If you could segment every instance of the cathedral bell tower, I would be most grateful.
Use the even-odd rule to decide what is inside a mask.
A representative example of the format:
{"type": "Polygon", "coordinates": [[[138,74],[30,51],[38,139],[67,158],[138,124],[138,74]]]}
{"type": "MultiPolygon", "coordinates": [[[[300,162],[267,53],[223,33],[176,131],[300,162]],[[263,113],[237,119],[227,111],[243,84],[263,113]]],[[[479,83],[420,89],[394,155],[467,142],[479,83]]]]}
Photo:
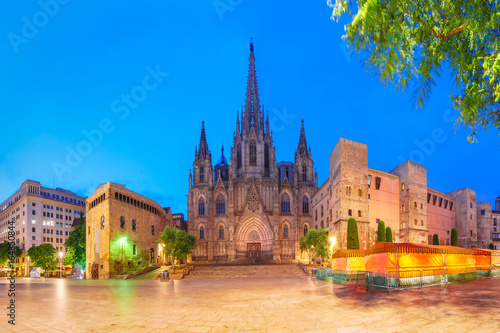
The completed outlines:
{"type": "Polygon", "coordinates": [[[213,181],[212,158],[211,152],[210,152],[206,138],[206,134],[204,125],[204,121],[202,121],[202,125],[200,139],[199,147],[195,147],[195,160],[193,164],[193,168],[192,183],[193,186],[212,186],[213,181]]]}
{"type": "Polygon", "coordinates": [[[275,154],[275,150],[269,124],[269,116],[264,117],[264,108],[260,106],[260,102],[257,77],[256,73],[254,49],[253,42],[250,46],[249,67],[248,72],[245,105],[241,109],[241,124],[239,112],[237,113],[236,130],[233,135],[233,145],[231,149],[231,161],[230,159],[231,173],[233,178],[242,178],[257,177],[270,178],[275,177],[277,171],[275,154]]]}

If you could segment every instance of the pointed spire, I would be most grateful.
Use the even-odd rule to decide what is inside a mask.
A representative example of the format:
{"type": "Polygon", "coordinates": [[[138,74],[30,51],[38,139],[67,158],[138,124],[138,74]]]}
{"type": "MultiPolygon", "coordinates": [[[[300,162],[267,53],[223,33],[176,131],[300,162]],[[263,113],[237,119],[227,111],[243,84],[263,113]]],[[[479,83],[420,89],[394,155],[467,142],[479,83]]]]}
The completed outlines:
{"type": "Polygon", "coordinates": [[[257,78],[255,66],[255,61],[253,41],[251,41],[250,46],[249,66],[248,73],[246,95],[246,99],[245,103],[244,114],[242,114],[243,126],[244,130],[248,132],[251,126],[255,126],[257,130],[262,130],[261,120],[262,120],[259,95],[257,78]]]}
{"type": "Polygon", "coordinates": [[[266,117],[266,129],[265,129],[268,137],[269,135],[270,137],[270,132],[269,117],[269,113],[267,110],[266,117]]]}
{"type": "Polygon", "coordinates": [[[209,153],[208,145],[207,143],[205,130],[204,123],[206,122],[202,121],[202,126],[200,138],[199,148],[197,157],[199,158],[203,158],[208,157],[209,153]]]}
{"type": "Polygon", "coordinates": [[[302,120],[301,130],[300,133],[300,137],[298,146],[297,151],[298,155],[303,156],[308,156],[309,154],[306,139],[305,129],[304,124],[304,120],[302,120]]]}

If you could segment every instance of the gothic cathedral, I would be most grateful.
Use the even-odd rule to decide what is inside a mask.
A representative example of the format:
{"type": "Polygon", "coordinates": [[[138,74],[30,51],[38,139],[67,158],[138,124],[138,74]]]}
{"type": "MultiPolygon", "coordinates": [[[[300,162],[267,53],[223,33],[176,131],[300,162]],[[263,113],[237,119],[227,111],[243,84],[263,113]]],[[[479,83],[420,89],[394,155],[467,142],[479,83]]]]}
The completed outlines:
{"type": "Polygon", "coordinates": [[[277,162],[273,142],[273,136],[269,124],[269,114],[265,117],[260,105],[253,46],[251,43],[245,105],[242,109],[241,122],[238,113],[229,163],[225,157],[223,146],[221,156],[213,168],[212,156],[207,144],[204,122],[202,124],[199,147],[195,148],[195,159],[192,172],[189,177],[188,212],[188,230],[198,238],[198,246],[193,252],[192,257],[194,261],[215,262],[228,262],[241,258],[266,259],[280,262],[299,259],[301,255],[299,249],[299,238],[307,233],[312,224],[311,198],[317,189],[317,176],[311,156],[311,147],[307,145],[303,121],[294,162],[277,162]]]}

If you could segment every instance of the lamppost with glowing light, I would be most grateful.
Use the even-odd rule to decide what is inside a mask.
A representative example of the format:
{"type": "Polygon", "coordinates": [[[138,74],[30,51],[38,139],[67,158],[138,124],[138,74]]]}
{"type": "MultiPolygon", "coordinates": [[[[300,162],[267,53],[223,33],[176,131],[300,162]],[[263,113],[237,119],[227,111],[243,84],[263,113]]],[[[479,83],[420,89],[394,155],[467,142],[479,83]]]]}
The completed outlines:
{"type": "Polygon", "coordinates": [[[63,253],[61,252],[59,252],[60,262],[60,278],[62,278],[62,259],[63,253]]]}
{"type": "Polygon", "coordinates": [[[27,264],[27,277],[30,277],[29,264],[30,257],[28,256],[26,256],[27,264]]]}

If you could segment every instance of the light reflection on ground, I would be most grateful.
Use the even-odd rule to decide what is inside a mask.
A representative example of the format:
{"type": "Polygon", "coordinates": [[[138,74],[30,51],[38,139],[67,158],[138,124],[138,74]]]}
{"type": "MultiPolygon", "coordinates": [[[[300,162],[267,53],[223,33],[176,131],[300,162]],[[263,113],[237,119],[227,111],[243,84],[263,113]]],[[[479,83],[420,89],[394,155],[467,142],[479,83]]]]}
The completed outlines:
{"type": "MultiPolygon", "coordinates": [[[[162,330],[166,332],[339,332],[398,332],[402,331],[429,332],[443,331],[458,332],[500,332],[500,278],[453,285],[446,287],[429,287],[422,291],[418,290],[396,291],[390,295],[383,291],[372,295],[305,277],[288,278],[236,279],[190,279],[170,282],[148,281],[122,281],[116,280],[88,281],[49,279],[17,279],[16,292],[17,315],[15,328],[7,324],[5,307],[2,313],[0,331],[20,331],[25,330],[58,332],[96,331],[100,332],[115,331],[148,332],[162,330]]],[[[6,278],[0,278],[1,304],[8,304],[6,278]]]]}

